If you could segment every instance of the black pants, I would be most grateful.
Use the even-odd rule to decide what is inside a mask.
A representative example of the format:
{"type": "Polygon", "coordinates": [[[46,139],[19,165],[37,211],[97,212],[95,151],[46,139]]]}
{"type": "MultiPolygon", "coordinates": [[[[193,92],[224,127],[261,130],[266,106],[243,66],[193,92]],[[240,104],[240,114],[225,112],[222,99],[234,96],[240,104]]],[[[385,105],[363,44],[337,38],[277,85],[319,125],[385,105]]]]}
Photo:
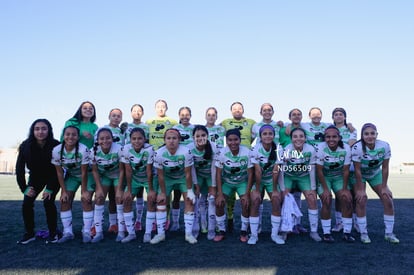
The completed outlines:
{"type": "MultiPolygon", "coordinates": [[[[34,203],[38,195],[40,195],[44,187],[45,186],[38,186],[34,186],[37,195],[34,197],[30,197],[24,194],[24,198],[22,207],[22,211],[26,233],[30,234],[34,234],[35,223],[34,220],[34,203]]],[[[52,193],[50,199],[43,200],[43,204],[45,209],[48,228],[49,232],[53,234],[57,232],[57,209],[55,203],[55,199],[57,194],[59,190],[58,186],[52,193]]]]}

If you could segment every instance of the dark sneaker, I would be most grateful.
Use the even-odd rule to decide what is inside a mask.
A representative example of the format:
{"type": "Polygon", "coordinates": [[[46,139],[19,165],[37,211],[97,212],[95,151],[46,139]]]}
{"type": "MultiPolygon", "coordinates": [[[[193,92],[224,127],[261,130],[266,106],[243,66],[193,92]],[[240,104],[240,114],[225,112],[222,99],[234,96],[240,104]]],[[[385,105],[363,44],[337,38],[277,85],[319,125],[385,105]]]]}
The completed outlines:
{"type": "Polygon", "coordinates": [[[327,243],[334,243],[335,241],[331,234],[324,234],[323,237],[323,241],[327,243]]]}
{"type": "Polygon", "coordinates": [[[58,243],[59,239],[63,236],[62,235],[61,233],[51,233],[46,240],[46,244],[54,243],[58,243]]]}
{"type": "Polygon", "coordinates": [[[19,244],[24,244],[24,245],[29,243],[35,240],[36,238],[34,234],[25,233],[22,239],[16,242],[19,244]]]}
{"type": "Polygon", "coordinates": [[[355,238],[349,233],[344,233],[343,236],[343,240],[348,243],[352,243],[355,242],[355,238]]]}

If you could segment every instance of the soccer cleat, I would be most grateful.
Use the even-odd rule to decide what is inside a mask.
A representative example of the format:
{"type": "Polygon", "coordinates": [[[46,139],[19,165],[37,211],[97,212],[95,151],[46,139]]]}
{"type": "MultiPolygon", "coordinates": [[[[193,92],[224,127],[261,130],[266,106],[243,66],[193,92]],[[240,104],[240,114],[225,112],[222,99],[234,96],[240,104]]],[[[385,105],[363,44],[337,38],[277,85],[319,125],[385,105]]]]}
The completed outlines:
{"type": "Polygon", "coordinates": [[[394,244],[398,244],[400,242],[398,238],[394,235],[396,234],[391,233],[387,233],[387,235],[386,233],[384,239],[389,242],[394,244]]]}
{"type": "Polygon", "coordinates": [[[128,236],[127,236],[121,240],[121,243],[126,243],[136,239],[136,234],[128,234],[128,236]]]}
{"type": "Polygon", "coordinates": [[[143,237],[143,243],[149,243],[151,240],[151,234],[149,233],[145,233],[143,237]]]}
{"type": "Polygon", "coordinates": [[[115,240],[117,241],[115,242],[121,242],[125,237],[125,232],[121,231],[119,231],[115,240]]]}
{"type": "Polygon", "coordinates": [[[136,221],[134,227],[136,232],[137,231],[141,231],[142,229],[142,225],[140,221],[136,221]]]}
{"type": "Polygon", "coordinates": [[[271,235],[271,237],[272,241],[276,243],[277,244],[282,245],[280,244],[285,244],[285,239],[284,241],[283,236],[277,235],[271,235]]]}
{"type": "Polygon", "coordinates": [[[24,245],[29,243],[35,240],[36,238],[34,234],[31,234],[25,233],[22,239],[16,242],[19,244],[24,244],[24,245]]]}
{"type": "Polygon", "coordinates": [[[205,234],[208,233],[208,229],[206,228],[201,228],[201,233],[205,234]]]}
{"type": "Polygon", "coordinates": [[[215,242],[219,242],[222,241],[225,237],[225,231],[219,231],[219,233],[218,231],[213,239],[215,242]]]}
{"type": "Polygon", "coordinates": [[[83,243],[87,243],[91,242],[92,238],[90,234],[85,232],[84,233],[83,231],[82,236],[83,243]]]}
{"type": "Polygon", "coordinates": [[[216,235],[215,231],[214,230],[210,230],[209,232],[208,230],[207,237],[208,240],[213,240],[216,235]]]}
{"type": "Polygon", "coordinates": [[[355,242],[355,238],[349,233],[344,233],[343,236],[343,240],[348,243],[352,243],[355,242]]]}
{"type": "Polygon", "coordinates": [[[310,238],[314,240],[316,242],[321,242],[322,240],[318,233],[316,232],[310,232],[309,237],[310,235],[310,238]]]}
{"type": "Polygon", "coordinates": [[[361,233],[360,239],[362,243],[367,244],[371,243],[371,241],[367,233],[361,233]]]}
{"type": "Polygon", "coordinates": [[[118,225],[114,224],[113,224],[111,225],[110,225],[108,229],[108,233],[114,233],[114,234],[118,233],[118,225]]]}
{"type": "Polygon", "coordinates": [[[74,237],[73,233],[71,233],[67,232],[63,234],[62,239],[61,237],[58,241],[58,243],[63,243],[74,239],[74,237]]]}
{"type": "Polygon", "coordinates": [[[197,243],[197,239],[190,233],[191,234],[186,234],[185,237],[185,239],[188,243],[193,244],[197,243]]]}
{"type": "Polygon", "coordinates": [[[53,243],[57,243],[62,236],[62,234],[58,232],[59,233],[51,233],[47,239],[45,243],[48,244],[53,243]]]}
{"type": "Polygon", "coordinates": [[[240,241],[244,243],[248,241],[249,237],[248,236],[247,231],[241,231],[240,234],[240,241]]]}
{"type": "Polygon", "coordinates": [[[179,223],[173,222],[171,225],[169,230],[172,231],[178,231],[180,226],[179,227],[179,223]]]}
{"type": "Polygon", "coordinates": [[[103,240],[104,238],[103,232],[97,232],[96,234],[91,241],[91,243],[97,243],[103,240]]]}
{"type": "Polygon", "coordinates": [[[163,241],[165,241],[165,234],[158,234],[154,236],[150,241],[151,244],[157,244],[163,241]]]}
{"type": "Polygon", "coordinates": [[[251,235],[250,238],[249,238],[247,243],[250,245],[254,245],[256,244],[258,240],[258,236],[256,235],[251,235]]]}
{"type": "Polygon", "coordinates": [[[337,223],[331,231],[334,232],[341,232],[343,229],[343,224],[341,223],[337,223]]]}
{"type": "Polygon", "coordinates": [[[327,243],[334,243],[335,241],[331,234],[324,234],[323,237],[323,241],[327,243]]]}

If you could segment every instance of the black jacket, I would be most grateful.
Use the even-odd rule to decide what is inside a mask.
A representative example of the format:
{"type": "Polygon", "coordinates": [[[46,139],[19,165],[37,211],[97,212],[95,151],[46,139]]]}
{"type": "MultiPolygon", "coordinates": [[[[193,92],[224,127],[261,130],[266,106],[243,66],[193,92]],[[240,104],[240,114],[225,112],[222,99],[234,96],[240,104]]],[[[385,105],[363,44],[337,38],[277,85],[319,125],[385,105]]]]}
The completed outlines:
{"type": "Polygon", "coordinates": [[[16,165],[16,177],[18,185],[23,194],[28,185],[35,187],[36,190],[42,189],[46,184],[46,188],[50,190],[57,190],[59,187],[55,166],[51,162],[53,148],[59,144],[59,141],[55,140],[46,143],[42,149],[35,141],[30,144],[27,140],[20,145],[16,165]],[[29,171],[29,177],[27,185],[25,177],[26,170],[26,166],[29,171]]]}

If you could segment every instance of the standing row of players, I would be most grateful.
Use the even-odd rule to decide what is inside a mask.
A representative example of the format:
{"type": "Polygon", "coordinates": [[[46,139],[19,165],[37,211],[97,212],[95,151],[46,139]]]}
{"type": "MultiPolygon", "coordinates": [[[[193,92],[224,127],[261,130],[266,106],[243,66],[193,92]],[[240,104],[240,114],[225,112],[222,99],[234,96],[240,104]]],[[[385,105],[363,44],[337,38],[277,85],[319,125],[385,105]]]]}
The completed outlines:
{"type": "MultiPolygon", "coordinates": [[[[275,122],[272,118],[274,111],[272,105],[268,103],[261,105],[262,121],[258,123],[243,116],[243,105],[238,101],[231,105],[232,117],[215,126],[217,111],[210,107],[206,113],[207,126],[190,124],[191,110],[187,106],[179,110],[179,123],[166,116],[167,103],[160,99],[156,104],[157,117],[149,120],[145,123],[141,122],[143,107],[135,104],[131,110],[133,123],[121,125],[122,113],[119,109],[111,110],[109,117],[110,124],[98,130],[94,121],[96,117],[95,108],[91,102],[83,102],[74,117],[66,123],[62,136],[62,144],[54,146],[51,162],[57,170],[57,177],[61,190],[61,218],[64,229],[63,236],[59,235],[53,219],[48,221],[50,235],[48,242],[64,242],[74,238],[71,207],[76,191],[80,186],[83,212],[83,242],[100,242],[103,238],[102,226],[105,198],[112,188],[115,194],[117,229],[117,241],[128,242],[136,238],[135,229],[140,229],[143,205],[142,190],[147,189],[147,211],[144,242],[156,243],[165,240],[165,229],[169,227],[167,213],[171,192],[176,189],[175,198],[184,197],[185,240],[190,243],[196,243],[199,232],[207,233],[207,238],[216,241],[224,240],[226,230],[226,220],[233,220],[234,194],[238,194],[242,206],[240,240],[252,244],[257,243],[261,224],[261,204],[265,189],[272,201],[272,240],[278,244],[285,244],[287,231],[302,229],[299,222],[281,218],[289,215],[282,211],[282,201],[294,190],[302,191],[307,201],[311,238],[316,241],[332,242],[330,210],[332,200],[331,191],[335,193],[337,205],[336,224],[343,227],[345,241],[353,242],[355,238],[351,234],[353,208],[356,212],[361,241],[369,244],[366,222],[366,202],[365,183],[368,182],[384,203],[385,240],[395,243],[400,242],[393,233],[394,215],[392,196],[387,184],[390,153],[389,145],[376,139],[377,135],[375,124],[365,124],[361,131],[361,140],[356,143],[356,130],[346,123],[346,111],[337,107],[332,113],[334,125],[321,122],[322,111],[314,107],[309,112],[311,123],[302,123],[302,111],[294,108],[289,114],[290,123],[275,122]],[[317,234],[318,222],[317,192],[322,200],[321,220],[323,232],[323,239],[317,234]],[[133,221],[132,202],[137,195],[137,215],[135,226],[133,221]],[[157,234],[152,237],[153,224],[157,224],[157,234]],[[351,156],[355,168],[350,178],[351,156]],[[92,202],[92,197],[95,192],[95,207],[92,202]],[[254,147],[250,150],[253,141],[254,147]]],[[[21,166],[28,163],[23,152],[28,151],[25,144],[36,141],[36,131],[42,123],[47,132],[52,130],[49,122],[40,119],[32,125],[28,140],[23,143],[20,150],[17,168],[18,183],[25,196],[22,213],[33,212],[33,201],[44,187],[36,186],[37,178],[31,176],[27,185],[21,174],[21,166]]],[[[29,243],[34,237],[34,223],[24,215],[26,232],[20,243],[29,243]]],[[[180,210],[172,209],[172,227],[177,230],[180,210]]],[[[59,187],[47,189],[43,196],[54,200],[59,187]]]]}

